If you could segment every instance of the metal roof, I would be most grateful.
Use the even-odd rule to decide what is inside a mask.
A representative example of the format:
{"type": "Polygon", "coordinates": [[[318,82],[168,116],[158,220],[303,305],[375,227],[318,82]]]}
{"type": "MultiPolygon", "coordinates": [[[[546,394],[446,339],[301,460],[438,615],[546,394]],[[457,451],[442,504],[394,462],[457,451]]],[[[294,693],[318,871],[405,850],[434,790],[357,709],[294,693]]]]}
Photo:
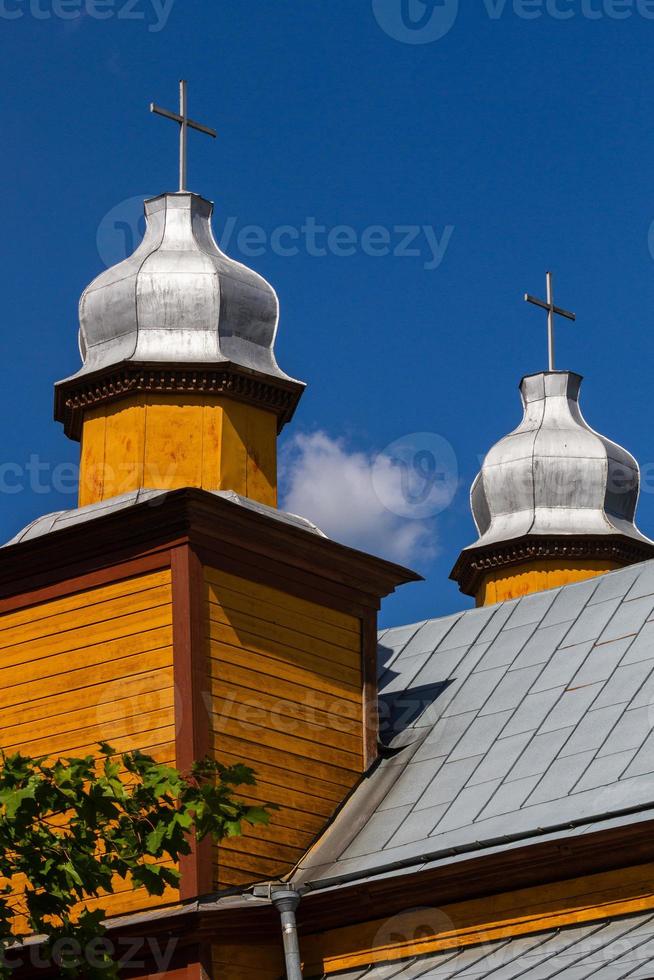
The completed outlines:
{"type": "Polygon", "coordinates": [[[648,913],[602,922],[564,928],[528,936],[495,941],[481,945],[446,951],[403,961],[328,975],[330,980],[410,980],[477,980],[482,977],[497,980],[551,980],[558,977],[567,980],[643,980],[654,977],[654,915],[648,913]]]}
{"type": "MultiPolygon", "coordinates": [[[[155,508],[162,503],[171,491],[140,489],[103,501],[80,508],[56,512],[39,517],[24,528],[13,538],[1,547],[8,547],[64,529],[100,518],[122,510],[127,510],[139,505],[148,505],[155,508]]],[[[294,526],[322,537],[326,536],[314,524],[306,519],[266,505],[242,496],[233,491],[206,491],[213,495],[241,507],[272,518],[282,523],[294,526]]]]}
{"type": "Polygon", "coordinates": [[[146,228],[144,239],[131,256],[98,276],[85,290],[80,301],[80,350],[85,364],[75,377],[129,362],[155,364],[213,365],[229,362],[278,379],[290,380],[275,361],[274,346],[279,316],[279,302],[273,287],[254,271],[225,255],[216,243],[211,226],[213,204],[194,193],[164,194],[145,202],[146,228]]]}
{"type": "Polygon", "coordinates": [[[654,806],[654,560],[577,584],[427,622],[380,633],[382,733],[393,752],[365,778],[326,833],[305,858],[294,878],[314,888],[328,887],[344,880],[391,874],[394,869],[442,861],[483,848],[501,848],[545,834],[581,833],[596,820],[634,821],[638,812],[654,806]]]}

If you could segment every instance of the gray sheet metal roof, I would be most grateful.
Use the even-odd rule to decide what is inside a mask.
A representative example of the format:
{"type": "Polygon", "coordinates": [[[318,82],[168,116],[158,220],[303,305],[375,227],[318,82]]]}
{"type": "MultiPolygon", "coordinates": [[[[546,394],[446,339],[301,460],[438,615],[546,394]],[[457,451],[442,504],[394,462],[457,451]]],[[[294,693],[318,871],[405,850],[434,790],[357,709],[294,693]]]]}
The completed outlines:
{"type": "Polygon", "coordinates": [[[496,980],[548,980],[556,978],[567,980],[643,980],[654,977],[654,915],[647,913],[604,922],[571,927],[528,936],[491,942],[458,950],[452,950],[404,961],[329,975],[331,980],[415,980],[470,980],[481,977],[496,980]]]}
{"type": "Polygon", "coordinates": [[[409,867],[544,834],[579,833],[594,821],[633,819],[625,816],[654,806],[654,562],[650,561],[578,584],[380,634],[382,727],[394,752],[366,778],[298,870],[297,881],[324,888],[345,879],[389,874],[396,867],[409,867]]]}
{"type": "MultiPolygon", "coordinates": [[[[61,530],[140,505],[155,507],[162,503],[170,491],[140,489],[97,503],[80,508],[56,512],[39,517],[28,525],[2,547],[8,547],[61,530]]],[[[323,532],[307,519],[293,515],[242,496],[233,491],[208,491],[215,496],[260,514],[324,537],[323,532]]]]}

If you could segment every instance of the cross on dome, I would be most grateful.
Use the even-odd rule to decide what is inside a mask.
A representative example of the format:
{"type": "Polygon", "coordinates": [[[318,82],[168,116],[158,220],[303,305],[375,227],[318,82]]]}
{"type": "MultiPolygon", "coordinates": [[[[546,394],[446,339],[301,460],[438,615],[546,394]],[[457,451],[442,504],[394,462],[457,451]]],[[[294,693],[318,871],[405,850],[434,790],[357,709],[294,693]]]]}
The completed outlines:
{"type": "Polygon", "coordinates": [[[558,315],[573,321],[576,321],[576,315],[556,306],[555,307],[553,295],[553,276],[551,272],[546,272],[546,278],[547,300],[544,301],[525,293],[525,301],[535,305],[547,311],[548,315],[548,361],[549,365],[548,370],[552,373],[555,369],[554,331],[555,325],[554,316],[558,315]]]}
{"type": "Polygon", "coordinates": [[[179,114],[170,111],[151,103],[150,108],[151,112],[172,120],[180,125],[180,160],[179,189],[181,193],[187,191],[187,137],[189,128],[199,131],[213,138],[217,137],[216,131],[193,120],[188,117],[188,103],[187,92],[188,84],[186,80],[180,80],[180,107],[179,114]]]}

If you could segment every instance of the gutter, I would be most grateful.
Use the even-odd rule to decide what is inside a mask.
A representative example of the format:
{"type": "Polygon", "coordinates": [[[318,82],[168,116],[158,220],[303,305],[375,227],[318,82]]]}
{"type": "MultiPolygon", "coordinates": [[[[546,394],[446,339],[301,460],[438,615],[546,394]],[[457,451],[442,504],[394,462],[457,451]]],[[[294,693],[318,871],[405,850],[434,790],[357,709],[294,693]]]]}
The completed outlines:
{"type": "Polygon", "coordinates": [[[281,883],[271,883],[267,885],[254,887],[251,892],[257,898],[267,898],[280,914],[287,980],[303,980],[302,965],[297,927],[296,912],[301,899],[301,891],[281,883]]]}
{"type": "MultiPolygon", "coordinates": [[[[592,828],[596,825],[627,817],[636,817],[648,811],[654,811],[654,800],[644,803],[535,828],[527,831],[515,832],[475,841],[457,846],[452,846],[385,863],[361,870],[309,880],[312,867],[299,867],[296,882],[302,881],[301,890],[315,894],[321,891],[352,884],[379,876],[387,876],[404,870],[412,871],[441,860],[467,856],[474,857],[485,851],[498,847],[527,842],[537,843],[543,837],[584,828],[592,828]]],[[[566,838],[561,836],[561,843],[566,843],[566,838]]],[[[337,866],[338,859],[330,865],[337,866]]],[[[326,861],[321,867],[329,867],[326,861]]]]}

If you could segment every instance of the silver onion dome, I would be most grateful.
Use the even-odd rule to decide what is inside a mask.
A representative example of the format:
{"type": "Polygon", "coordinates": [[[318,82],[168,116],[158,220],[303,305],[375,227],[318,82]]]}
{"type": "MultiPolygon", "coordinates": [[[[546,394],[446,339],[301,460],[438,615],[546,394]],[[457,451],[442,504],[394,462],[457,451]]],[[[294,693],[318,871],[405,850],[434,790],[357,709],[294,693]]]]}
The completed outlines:
{"type": "Polygon", "coordinates": [[[84,364],[75,379],[126,362],[148,363],[209,364],[230,363],[280,380],[289,380],[277,364],[273,351],[279,316],[279,303],[274,289],[260,275],[225,255],[216,243],[211,226],[213,204],[194,193],[165,194],[145,202],[146,230],[142,243],[130,257],[99,275],[85,290],[80,301],[80,349],[84,364]]]}
{"type": "Polygon", "coordinates": [[[213,204],[194,193],[181,192],[161,195],[145,202],[146,229],[143,241],[131,256],[99,275],[83,292],[79,306],[79,344],[83,365],[77,373],[55,384],[55,418],[63,423],[67,436],[80,440],[85,410],[139,393],[224,395],[276,413],[279,431],[291,419],[306,385],[286,375],[277,364],[274,348],[279,318],[279,303],[273,287],[257,273],[224,254],[216,243],[211,226],[213,204]]]}
{"type": "Polygon", "coordinates": [[[462,551],[450,575],[464,593],[478,597],[485,576],[533,561],[573,562],[598,560],[610,567],[627,565],[654,557],[654,544],[637,529],[635,518],[640,482],[639,464],[626,450],[593,430],[584,419],[578,403],[582,378],[575,373],[554,371],[523,377],[520,388],[525,413],[519,427],[491,447],[471,488],[471,505],[479,539],[462,551]]]}
{"type": "Polygon", "coordinates": [[[568,372],[549,372],[524,377],[520,386],[524,410],[523,420],[517,428],[498,442],[487,455],[471,490],[471,507],[480,538],[468,550],[475,550],[532,536],[624,537],[646,545],[653,545],[634,525],[640,482],[639,466],[633,456],[620,446],[594,431],[583,418],[579,405],[580,375],[568,372]]]}

